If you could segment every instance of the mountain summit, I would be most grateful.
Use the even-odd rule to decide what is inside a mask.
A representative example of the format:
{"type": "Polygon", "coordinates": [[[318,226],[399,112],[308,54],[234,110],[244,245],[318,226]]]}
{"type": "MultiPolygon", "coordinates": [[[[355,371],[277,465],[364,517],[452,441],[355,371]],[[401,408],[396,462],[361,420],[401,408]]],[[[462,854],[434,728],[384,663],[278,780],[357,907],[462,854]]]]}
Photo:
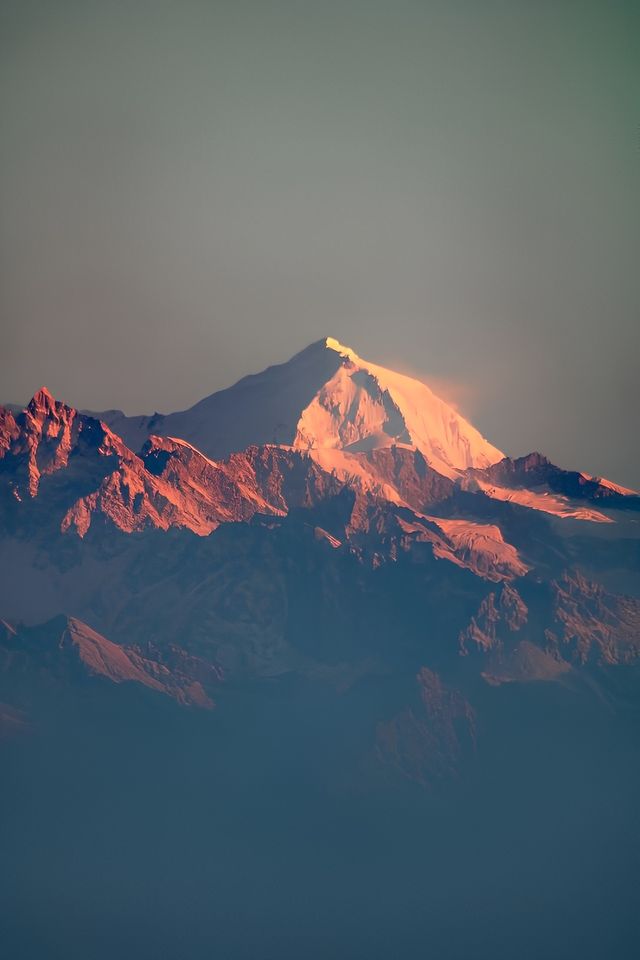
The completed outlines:
{"type": "Polygon", "coordinates": [[[253,444],[279,444],[311,452],[332,450],[359,453],[400,444],[420,451],[429,465],[449,478],[470,467],[484,468],[501,460],[504,455],[424,383],[368,361],[333,337],[325,337],[302,350],[288,361],[242,379],[233,386],[209,396],[187,410],[163,416],[127,417],[117,410],[99,414],[134,450],[151,434],[181,437],[216,459],[253,444]]]}

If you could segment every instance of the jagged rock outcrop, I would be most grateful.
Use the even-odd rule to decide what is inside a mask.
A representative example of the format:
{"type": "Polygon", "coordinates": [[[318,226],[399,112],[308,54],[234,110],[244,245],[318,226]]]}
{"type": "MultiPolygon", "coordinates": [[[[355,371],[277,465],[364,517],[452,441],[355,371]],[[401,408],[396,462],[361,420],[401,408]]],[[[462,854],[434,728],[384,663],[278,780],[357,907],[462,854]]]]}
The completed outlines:
{"type": "Polygon", "coordinates": [[[431,786],[438,781],[455,777],[463,763],[474,753],[476,745],[476,715],[472,707],[458,690],[450,689],[437,674],[423,666],[416,677],[420,705],[409,706],[389,721],[379,723],[376,734],[376,755],[383,768],[389,768],[396,773],[425,787],[431,786]]]}
{"type": "MultiPolygon", "coordinates": [[[[537,452],[515,459],[507,457],[477,472],[493,483],[513,487],[546,486],[549,490],[577,499],[610,501],[610,504],[628,502],[626,498],[639,496],[634,491],[620,486],[602,478],[594,477],[583,472],[565,470],[555,465],[545,456],[537,452]]],[[[476,475],[475,469],[470,469],[470,475],[476,475]]]]}
{"type": "Polygon", "coordinates": [[[17,500],[38,495],[43,477],[50,477],[64,469],[70,471],[67,475],[79,486],[104,473],[120,459],[133,459],[132,455],[120,438],[98,420],[78,414],[76,410],[53,398],[46,388],[41,388],[34,396],[24,411],[15,417],[6,409],[0,422],[0,479],[17,500]]]}
{"type": "Polygon", "coordinates": [[[640,497],[635,491],[622,487],[603,478],[596,478],[584,473],[559,468],[538,452],[517,459],[506,458],[483,469],[470,468],[459,481],[460,488],[466,491],[480,493],[494,500],[503,501],[559,517],[602,523],[612,523],[611,510],[640,511],[640,497]]]}
{"type": "Polygon", "coordinates": [[[563,577],[551,583],[553,625],[545,631],[546,644],[555,654],[572,663],[583,665],[589,663],[616,665],[635,663],[640,656],[640,602],[634,598],[610,594],[598,584],[590,581],[577,571],[565,573],[563,577]]]}

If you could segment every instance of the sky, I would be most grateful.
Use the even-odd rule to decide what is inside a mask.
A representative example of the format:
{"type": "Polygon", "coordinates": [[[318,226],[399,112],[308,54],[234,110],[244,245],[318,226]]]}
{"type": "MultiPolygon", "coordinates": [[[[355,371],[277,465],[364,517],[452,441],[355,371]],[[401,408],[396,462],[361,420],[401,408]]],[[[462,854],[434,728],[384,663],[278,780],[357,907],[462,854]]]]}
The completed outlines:
{"type": "Polygon", "coordinates": [[[493,443],[514,456],[539,448],[558,463],[640,487],[637,429],[640,335],[640,6],[634,2],[451,0],[206,1],[0,0],[0,315],[2,319],[0,401],[24,402],[43,384],[72,405],[94,409],[118,407],[129,413],[177,410],[330,334],[366,358],[423,378],[461,409],[493,443]]]}

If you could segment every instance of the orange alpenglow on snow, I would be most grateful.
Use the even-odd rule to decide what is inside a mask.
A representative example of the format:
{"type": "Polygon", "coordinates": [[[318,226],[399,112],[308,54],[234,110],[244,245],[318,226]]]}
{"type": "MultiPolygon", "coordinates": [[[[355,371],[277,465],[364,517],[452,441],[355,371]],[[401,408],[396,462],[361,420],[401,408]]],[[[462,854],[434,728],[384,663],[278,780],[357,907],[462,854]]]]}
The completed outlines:
{"type": "Polygon", "coordinates": [[[332,337],[319,342],[328,351],[333,351],[339,359],[335,373],[320,389],[301,413],[293,446],[310,449],[330,448],[352,452],[360,452],[400,444],[418,449],[433,468],[447,477],[455,477],[459,471],[471,467],[485,467],[502,459],[504,454],[484,438],[473,426],[422,382],[362,359],[355,352],[332,337]]]}

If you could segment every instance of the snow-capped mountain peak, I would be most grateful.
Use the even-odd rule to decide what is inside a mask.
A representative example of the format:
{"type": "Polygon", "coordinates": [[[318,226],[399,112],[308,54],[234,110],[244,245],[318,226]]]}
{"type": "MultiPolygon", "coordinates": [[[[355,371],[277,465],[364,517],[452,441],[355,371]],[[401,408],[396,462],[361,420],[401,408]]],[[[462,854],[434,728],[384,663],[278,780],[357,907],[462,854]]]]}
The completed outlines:
{"type": "Polygon", "coordinates": [[[312,452],[326,460],[328,450],[355,454],[395,445],[404,445],[420,451],[429,465],[449,478],[470,467],[484,468],[502,459],[503,453],[489,442],[453,408],[437,396],[425,383],[368,361],[334,337],[326,336],[302,350],[289,360],[242,379],[230,388],[214,393],[187,410],[165,416],[129,417],[113,412],[99,415],[136,450],[150,433],[183,438],[215,460],[253,444],[278,444],[312,452]]]}

